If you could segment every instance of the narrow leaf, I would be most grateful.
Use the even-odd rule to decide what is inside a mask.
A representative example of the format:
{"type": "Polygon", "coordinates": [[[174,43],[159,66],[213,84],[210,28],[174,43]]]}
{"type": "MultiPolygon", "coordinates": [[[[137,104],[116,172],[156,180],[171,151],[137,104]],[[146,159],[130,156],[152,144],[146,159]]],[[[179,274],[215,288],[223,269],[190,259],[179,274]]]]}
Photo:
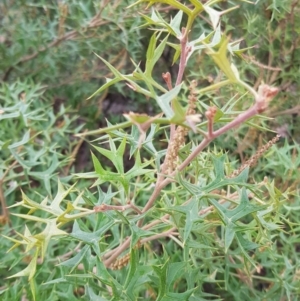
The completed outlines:
{"type": "Polygon", "coordinates": [[[166,117],[171,119],[172,118],[174,114],[172,109],[170,105],[170,102],[175,98],[176,98],[180,91],[182,87],[182,84],[175,87],[171,90],[164,94],[156,97],[157,102],[163,112],[166,116],[166,117]]]}

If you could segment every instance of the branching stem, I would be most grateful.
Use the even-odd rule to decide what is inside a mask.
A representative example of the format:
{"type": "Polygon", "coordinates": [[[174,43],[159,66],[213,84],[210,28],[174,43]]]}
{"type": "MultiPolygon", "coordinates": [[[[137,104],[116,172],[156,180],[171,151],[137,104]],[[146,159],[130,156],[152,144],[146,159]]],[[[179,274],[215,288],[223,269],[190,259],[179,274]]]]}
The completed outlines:
{"type": "MultiPolygon", "coordinates": [[[[164,175],[160,174],[158,177],[154,190],[148,201],[142,211],[143,214],[148,211],[154,204],[157,198],[160,194],[162,189],[172,182],[177,172],[181,171],[191,163],[199,154],[202,150],[210,144],[210,142],[224,133],[243,123],[254,116],[264,111],[267,107],[270,100],[278,93],[279,89],[271,87],[267,85],[261,85],[259,88],[257,94],[255,91],[256,96],[254,105],[244,112],[239,115],[233,120],[219,129],[213,132],[213,119],[216,112],[216,108],[210,108],[208,111],[207,117],[209,121],[208,124],[208,135],[202,141],[184,161],[180,165],[177,169],[170,174],[164,180],[164,175]]],[[[131,238],[130,237],[125,240],[125,242],[113,251],[109,252],[110,256],[104,263],[107,267],[111,265],[116,258],[127,248],[129,247],[131,238]]],[[[142,227],[143,219],[139,220],[137,226],[142,227]]]]}

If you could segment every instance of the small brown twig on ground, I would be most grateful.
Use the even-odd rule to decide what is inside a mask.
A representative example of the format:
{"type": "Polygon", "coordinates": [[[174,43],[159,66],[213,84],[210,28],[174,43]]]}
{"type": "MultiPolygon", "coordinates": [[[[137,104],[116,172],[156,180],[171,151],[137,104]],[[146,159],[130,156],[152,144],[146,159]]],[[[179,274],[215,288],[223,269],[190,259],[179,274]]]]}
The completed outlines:
{"type": "MultiPolygon", "coordinates": [[[[63,171],[64,175],[68,175],[69,173],[69,171],[74,162],[75,162],[77,154],[81,146],[84,141],[84,140],[85,139],[81,138],[76,145],[71,154],[70,159],[71,157],[69,164],[65,167],[63,171]]],[[[87,132],[87,130],[83,131],[86,132],[87,132]]]]}
{"type": "Polygon", "coordinates": [[[139,214],[141,214],[142,213],[140,209],[139,209],[134,205],[131,203],[130,203],[126,205],[114,205],[102,204],[94,207],[94,211],[97,213],[99,212],[103,212],[113,210],[120,211],[122,212],[129,209],[133,209],[135,211],[139,214]]]}
{"type": "Polygon", "coordinates": [[[296,106],[290,109],[289,109],[282,111],[271,112],[269,115],[269,116],[274,117],[284,115],[288,115],[295,114],[300,115],[300,105],[296,105],[296,106]]]}
{"type": "Polygon", "coordinates": [[[253,57],[245,55],[246,54],[242,54],[242,57],[249,60],[251,63],[263,69],[274,71],[282,71],[282,69],[277,67],[268,66],[261,63],[255,60],[253,57]]]}

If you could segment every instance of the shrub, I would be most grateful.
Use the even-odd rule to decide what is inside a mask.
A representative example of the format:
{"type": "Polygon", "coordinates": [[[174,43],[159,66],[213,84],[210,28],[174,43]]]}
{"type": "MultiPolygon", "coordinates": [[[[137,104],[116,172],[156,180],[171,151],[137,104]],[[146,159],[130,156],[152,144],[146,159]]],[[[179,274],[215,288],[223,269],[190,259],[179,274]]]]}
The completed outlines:
{"type": "MultiPolygon", "coordinates": [[[[1,102],[0,117],[1,126],[0,130],[1,136],[0,144],[1,150],[0,160],[1,172],[0,182],[1,220],[1,233],[6,236],[13,237],[25,228],[21,219],[10,215],[7,206],[14,206],[22,196],[21,193],[30,198],[39,198],[42,194],[52,197],[54,189],[56,190],[58,173],[62,182],[66,184],[70,179],[69,173],[72,169],[76,152],[81,142],[73,137],[73,133],[78,133],[83,127],[76,124],[77,117],[73,112],[62,105],[58,111],[54,110],[44,94],[45,88],[30,81],[26,82],[19,81],[11,85],[2,84],[0,88],[0,98],[1,102]]],[[[31,255],[21,256],[16,252],[12,252],[6,255],[2,253],[9,248],[6,240],[1,239],[2,246],[1,251],[1,288],[6,275],[8,268],[11,264],[14,273],[28,262],[31,255]]],[[[15,291],[11,289],[7,296],[6,300],[17,300],[22,293],[20,289],[15,291]]],[[[42,224],[35,223],[35,231],[39,231],[42,224]]],[[[20,209],[19,214],[27,213],[26,208],[20,209]]],[[[11,286],[19,287],[16,283],[11,286]]]]}
{"type": "MultiPolygon", "coordinates": [[[[218,1],[201,2],[192,0],[188,5],[173,0],[159,2],[173,6],[177,14],[168,19],[153,8],[151,15],[143,15],[147,25],[154,29],[148,48],[144,67],[133,61],[133,72],[125,75],[102,57],[98,56],[113,75],[91,97],[101,93],[114,84],[121,82],[150,101],[155,101],[159,111],[155,116],[130,112],[124,115],[127,121],[113,125],[108,122],[107,127],[77,135],[83,137],[94,134],[92,159],[95,171],[74,174],[82,187],[59,183],[56,195],[41,198],[23,193],[22,200],[16,204],[16,208],[26,207],[30,212],[14,214],[29,221],[17,238],[6,237],[15,243],[11,250],[23,244],[29,260],[27,267],[9,278],[28,276],[33,299],[62,300],[77,300],[77,295],[86,300],[281,300],[296,300],[298,291],[298,258],[293,248],[297,242],[298,233],[294,213],[297,207],[284,205],[293,195],[292,191],[281,191],[267,178],[256,181],[255,174],[249,179],[249,169],[270,152],[279,153],[273,146],[280,138],[276,135],[255,152],[252,157],[235,169],[232,157],[222,146],[211,145],[215,139],[243,124],[249,126],[254,118],[265,119],[262,115],[278,92],[278,88],[262,83],[256,89],[241,77],[237,63],[247,49],[240,49],[238,43],[221,29],[219,17],[229,14],[238,7],[216,10],[218,1]],[[202,57],[204,69],[218,70],[218,77],[210,84],[197,86],[196,78],[184,81],[184,75],[188,70],[188,61],[193,55],[202,57]],[[167,46],[174,49],[173,63],[179,63],[175,79],[170,72],[162,73],[162,81],[153,73],[167,46]],[[209,32],[193,32],[198,16],[207,13],[213,29],[209,32]],[[32,226],[32,222],[45,226],[38,230],[32,226]],[[103,160],[111,162],[104,168],[103,160]],[[51,261],[57,263],[55,270],[51,261]]],[[[13,289],[3,292],[4,298],[18,297],[13,289]]]]}

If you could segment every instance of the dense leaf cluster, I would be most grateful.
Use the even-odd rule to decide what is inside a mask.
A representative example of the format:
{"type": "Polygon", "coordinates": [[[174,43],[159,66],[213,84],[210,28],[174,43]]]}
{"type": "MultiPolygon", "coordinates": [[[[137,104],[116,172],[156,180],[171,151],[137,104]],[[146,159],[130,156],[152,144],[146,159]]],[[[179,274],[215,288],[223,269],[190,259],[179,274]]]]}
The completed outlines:
{"type": "Polygon", "coordinates": [[[299,63],[297,44],[297,1],[292,1],[249,4],[249,1],[233,1],[235,5],[218,1],[141,0],[136,3],[129,1],[57,1],[34,1],[29,4],[7,1],[0,4],[2,17],[0,48],[4,58],[0,63],[2,82],[0,89],[0,178],[1,221],[0,300],[8,300],[153,300],[163,301],[174,300],[297,300],[299,295],[299,161],[299,147],[291,143],[287,133],[277,130],[286,140],[274,146],[278,136],[265,144],[257,136],[268,138],[277,125],[269,118],[284,97],[289,97],[291,109],[298,92],[293,91],[297,81],[295,69],[299,63]],[[114,124],[109,121],[99,130],[83,131],[82,121],[64,103],[84,109],[76,113],[92,119],[99,116],[102,103],[114,87],[139,103],[146,103],[154,114],[124,112],[125,122],[114,124]],[[95,136],[91,143],[92,153],[86,161],[82,160],[80,150],[84,138],[95,136]],[[146,49],[139,40],[143,34],[148,37],[146,49]],[[74,100],[90,95],[92,91],[97,91],[80,104],[74,100]],[[94,168],[81,170],[78,161],[94,168]],[[145,34],[143,29],[151,27],[151,34],[145,34]],[[286,15],[292,18],[292,23],[285,22],[286,15]],[[246,46],[239,39],[244,34],[246,46]],[[91,57],[93,50],[98,55],[91,57]]]}

